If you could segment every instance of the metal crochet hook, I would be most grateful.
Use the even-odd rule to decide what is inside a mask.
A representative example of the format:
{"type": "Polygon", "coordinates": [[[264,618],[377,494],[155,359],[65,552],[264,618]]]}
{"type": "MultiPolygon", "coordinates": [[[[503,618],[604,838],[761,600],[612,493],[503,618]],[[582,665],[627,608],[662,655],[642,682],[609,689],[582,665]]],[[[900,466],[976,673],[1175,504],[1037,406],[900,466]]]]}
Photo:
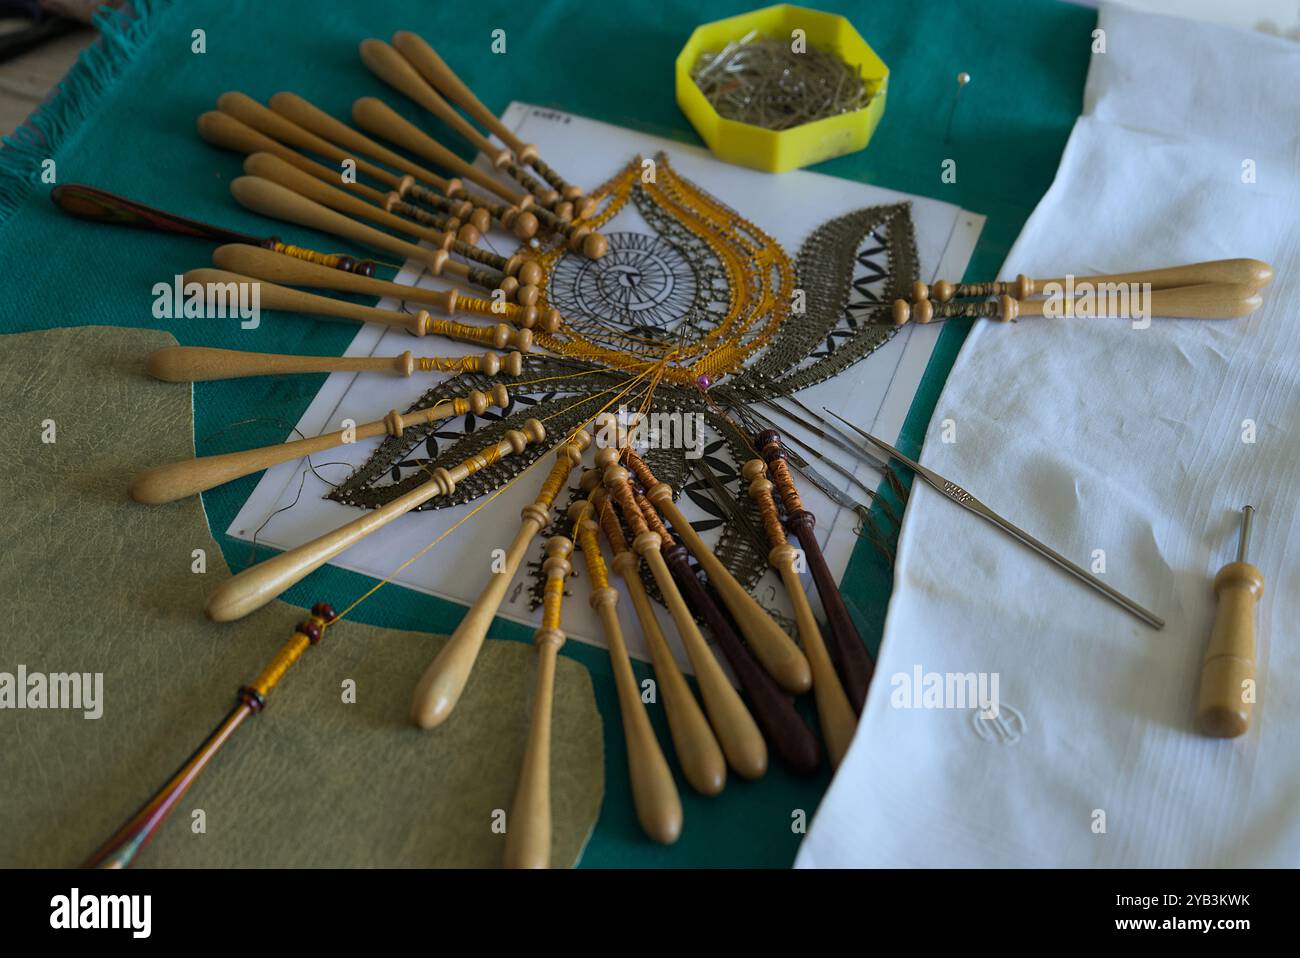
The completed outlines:
{"type": "Polygon", "coordinates": [[[996,513],[963,488],[903,455],[893,447],[863,430],[824,406],[823,410],[843,422],[855,432],[911,469],[928,484],[955,503],[985,519],[1089,586],[1098,591],[1147,624],[1156,629],[1164,628],[1163,620],[996,513]]]}

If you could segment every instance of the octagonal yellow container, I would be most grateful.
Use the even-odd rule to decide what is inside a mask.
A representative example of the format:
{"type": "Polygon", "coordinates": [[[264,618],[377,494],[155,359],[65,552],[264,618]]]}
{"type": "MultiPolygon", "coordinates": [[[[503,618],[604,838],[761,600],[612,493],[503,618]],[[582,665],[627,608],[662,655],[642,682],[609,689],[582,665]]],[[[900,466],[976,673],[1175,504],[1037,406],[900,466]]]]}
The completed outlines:
{"type": "Polygon", "coordinates": [[[865,148],[885,110],[889,69],[846,18],[786,3],[699,26],[692,34],[676,60],[676,94],[678,104],[714,154],[725,161],[770,172],[790,171],[865,148]],[[774,131],[722,117],[707,100],[691,78],[691,71],[701,54],[718,50],[754,31],[761,35],[789,38],[795,28],[804,30],[809,46],[830,50],[860,72],[872,97],[866,108],[779,131],[774,131]]]}

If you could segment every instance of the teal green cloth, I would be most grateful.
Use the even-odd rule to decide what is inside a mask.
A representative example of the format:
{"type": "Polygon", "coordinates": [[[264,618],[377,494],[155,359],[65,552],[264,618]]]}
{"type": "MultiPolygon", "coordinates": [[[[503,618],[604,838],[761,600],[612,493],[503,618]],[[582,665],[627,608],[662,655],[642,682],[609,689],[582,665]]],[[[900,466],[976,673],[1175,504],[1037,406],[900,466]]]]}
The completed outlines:
{"type": "MultiPolygon", "coordinates": [[[[204,144],[195,131],[195,118],[232,88],[262,100],[281,89],[297,92],[340,117],[360,95],[378,95],[415,120],[419,110],[372,77],[356,55],[359,40],[408,28],[426,36],[493,110],[516,98],[691,143],[700,142],[675,104],[673,61],[695,25],[748,10],[749,4],[700,0],[631,4],[565,0],[481,0],[473,4],[211,0],[138,3],[139,20],[111,19],[106,47],[90,54],[38,120],[38,137],[29,131],[0,153],[0,275],[5,276],[0,332],[97,323],[167,328],[184,344],[291,353],[341,354],[355,333],[352,326],[271,313],[254,332],[225,321],[152,319],[153,284],[210,261],[205,242],[73,222],[56,213],[39,181],[40,159],[53,157],[59,182],[81,181],[213,223],[262,235],[277,231],[319,249],[339,249],[339,241],[269,222],[238,207],[226,187],[240,172],[240,158],[204,144]],[[491,53],[492,31],[506,30],[507,53],[491,53]],[[192,53],[193,30],[205,30],[206,53],[192,53]]],[[[873,3],[823,2],[819,7],[848,15],[892,70],[887,111],[867,151],[816,166],[819,172],[940,199],[989,216],[968,276],[993,277],[1026,217],[1050,183],[1080,103],[1095,13],[1066,4],[1009,0],[879,0],[873,3]],[[945,141],[956,73],[972,74],[945,141]],[[956,160],[956,183],[941,183],[943,160],[956,160]]],[[[605,726],[607,796],[598,826],[582,862],[585,866],[786,866],[798,845],[797,812],[813,815],[830,773],[801,781],[775,766],[759,783],[731,779],[721,798],[702,799],[681,783],[686,825],[677,845],[663,848],[645,840],[637,826],[626,781],[626,756],[607,656],[598,650],[571,642],[564,651],[590,668],[605,726]]],[[[321,377],[299,376],[200,384],[195,387],[196,447],[204,455],[281,441],[319,387],[321,377]]],[[[445,632],[456,626],[461,607],[390,585],[355,610],[355,619],[392,628],[445,632]]],[[[878,643],[891,584],[891,573],[863,542],[848,569],[844,591],[870,645],[878,643]]],[[[899,444],[915,453],[967,327],[954,322],[945,329],[899,444]]],[[[256,475],[203,496],[213,532],[234,570],[251,563],[250,547],[223,534],[258,479],[256,475]]],[[[328,567],[284,596],[302,606],[326,594],[342,608],[369,586],[370,579],[328,567]]],[[[499,621],[493,636],[527,641],[528,629],[499,621]]],[[[651,709],[662,742],[669,740],[661,712],[651,709]]]]}

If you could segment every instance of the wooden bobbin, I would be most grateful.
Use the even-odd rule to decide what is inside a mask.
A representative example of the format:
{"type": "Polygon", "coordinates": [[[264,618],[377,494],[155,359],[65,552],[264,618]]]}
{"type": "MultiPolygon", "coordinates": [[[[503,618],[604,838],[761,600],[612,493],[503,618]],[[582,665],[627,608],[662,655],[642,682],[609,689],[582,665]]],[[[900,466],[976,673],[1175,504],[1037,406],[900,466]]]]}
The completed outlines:
{"type": "Polygon", "coordinates": [[[523,143],[485,106],[421,37],[411,32],[399,31],[393,35],[392,44],[429,83],[449,99],[456,103],[483,126],[496,135],[513,151],[519,162],[531,165],[567,201],[574,204],[576,215],[582,219],[594,210],[594,202],[585,197],[581,189],[566,182],[560,175],[541,160],[534,145],[523,143]]]}
{"type": "Polygon", "coordinates": [[[341,148],[280,115],[243,93],[231,90],[218,98],[217,105],[219,111],[231,116],[268,137],[296,150],[309,152],[328,159],[339,166],[329,182],[340,182],[342,165],[353,162],[358,172],[390,188],[396,188],[399,179],[397,175],[341,148]]]}
{"type": "Polygon", "coordinates": [[[156,379],[172,382],[212,381],[260,376],[339,372],[376,372],[409,378],[415,372],[482,372],[490,376],[500,373],[516,377],[522,373],[522,355],[516,352],[503,355],[488,352],[477,356],[439,357],[414,357],[410,351],[391,357],[342,357],[272,354],[202,347],[171,346],[158,349],[146,357],[146,370],[156,379]]]}
{"type": "Polygon", "coordinates": [[[791,770],[801,774],[811,774],[822,763],[822,751],[815,736],[795,709],[793,701],[764,669],[738,636],[727,618],[704,588],[691,566],[688,550],[673,538],[652,503],[641,494],[636,494],[635,499],[649,529],[660,536],[662,554],[685,600],[704,620],[728,659],[748,698],[750,709],[766,740],[791,770]]]}
{"type": "Polygon", "coordinates": [[[837,584],[827,564],[815,534],[815,516],[804,507],[788,464],[779,433],[769,429],[756,434],[754,443],[767,465],[768,475],[781,498],[786,518],[786,527],[795,534],[804,552],[806,562],[826,613],[834,660],[838,666],[846,693],[856,713],[861,713],[874,669],[871,659],[845,604],[837,584]]]}
{"type": "Polygon", "coordinates": [[[619,505],[634,534],[633,547],[650,569],[673,619],[696,675],[705,709],[729,764],[742,777],[753,779],[761,777],[767,769],[767,751],[760,730],[714,656],[683,599],[661,553],[662,537],[648,529],[628,482],[629,472],[617,464],[618,450],[605,447],[597,452],[596,465],[603,470],[602,478],[606,489],[619,505]]]}
{"type": "Polygon", "coordinates": [[[597,530],[590,502],[578,499],[569,508],[567,517],[573,528],[573,537],[583,554],[591,588],[590,605],[597,613],[608,648],[620,709],[628,758],[629,778],[638,820],[644,832],[652,839],[663,844],[672,844],[680,835],[682,820],[681,802],[673,778],[646,713],[616,611],[618,592],[610,586],[596,536],[597,530]]]}
{"type": "MultiPolygon", "coordinates": [[[[246,156],[260,152],[273,154],[323,182],[341,183],[338,171],[320,164],[258,131],[225,112],[207,111],[198,118],[197,127],[202,139],[214,145],[246,156]]],[[[344,188],[373,203],[383,203],[384,193],[362,183],[355,182],[341,182],[344,188]]]]}
{"type": "Polygon", "coordinates": [[[373,97],[363,97],[354,102],[352,112],[353,119],[360,127],[374,135],[390,141],[436,165],[474,183],[520,209],[527,209],[533,205],[533,197],[522,189],[501,182],[469,164],[447,148],[391,109],[388,105],[373,97]]]}
{"type": "Polygon", "coordinates": [[[772,493],[773,486],[766,476],[766,467],[760,458],[745,463],[741,473],[750,484],[748,491],[758,508],[766,535],[772,547],[768,556],[770,564],[779,572],[792,603],[800,638],[813,674],[812,684],[820,723],[832,766],[837,768],[849,748],[857,725],[857,717],[837,676],[795,567],[796,551],[786,540],[772,493]]]}
{"type": "Polygon", "coordinates": [[[550,863],[552,824],[550,787],[551,721],[557,656],[566,639],[562,626],[562,607],[566,579],[573,571],[569,559],[574,544],[562,535],[548,539],[542,573],[546,576],[542,626],[532,636],[538,657],[537,680],[529,733],[514,799],[509,813],[504,865],[511,868],[548,868],[550,863]]]}
{"type": "Polygon", "coordinates": [[[801,694],[812,686],[812,676],[808,661],[789,637],[718,559],[694,530],[673,501],[671,487],[657,480],[643,461],[630,449],[625,452],[627,465],[645,490],[647,497],[671,524],[673,529],[705,571],[711,584],[731,613],[754,653],[777,682],[791,694],[801,694]]]}
{"type": "MultiPolygon", "coordinates": [[[[295,94],[282,92],[274,95],[268,102],[273,111],[341,148],[350,150],[399,170],[404,174],[399,181],[409,178],[421,181],[425,192],[437,197],[437,207],[463,221],[468,220],[481,233],[486,232],[489,226],[486,211],[478,210],[476,217],[473,205],[463,199],[452,199],[458,193],[463,194],[464,190],[459,180],[448,180],[380,144],[339,120],[331,116],[295,94]]],[[[334,180],[340,179],[336,172],[334,180]]]]}
{"type": "MultiPolygon", "coordinates": [[[[444,233],[402,218],[309,176],[272,154],[258,153],[245,159],[245,171],[251,176],[259,177],[278,184],[309,200],[342,214],[366,220],[429,243],[438,249],[450,251],[516,279],[515,290],[521,284],[535,286],[542,276],[541,267],[534,261],[517,255],[509,259],[465,243],[450,233],[444,233]]],[[[472,269],[458,270],[455,262],[444,262],[443,270],[465,276],[482,286],[492,282],[492,278],[476,278],[472,269]]]]}
{"type": "Polygon", "coordinates": [[[231,621],[244,616],[271,601],[288,588],[369,534],[435,497],[451,495],[457,483],[506,456],[521,453],[530,443],[540,443],[545,437],[545,429],[539,421],[530,418],[521,430],[509,430],[496,445],[465,460],[451,469],[434,469],[431,479],[411,491],[323,536],[250,567],[222,584],[210,595],[205,612],[213,621],[231,621]]]}
{"type": "Polygon", "coordinates": [[[249,450],[183,460],[151,468],[137,475],[128,486],[128,493],[137,502],[148,504],[172,502],[284,462],[289,462],[354,441],[385,435],[398,436],[407,428],[470,413],[481,415],[493,403],[503,410],[510,404],[510,397],[504,386],[498,384],[489,396],[475,389],[465,397],[445,401],[428,408],[404,414],[393,409],[382,419],[326,434],[249,450]]]}
{"type": "Polygon", "coordinates": [[[551,506],[592,438],[585,430],[579,430],[557,449],[555,463],[539,490],[537,498],[523,509],[520,527],[499,566],[493,561],[491,577],[446,644],[423,674],[416,687],[412,704],[412,719],[419,727],[427,729],[442,723],[450,716],[464,689],[480,649],[498,609],[537,532],[549,523],[551,506]]]}
{"type": "Polygon", "coordinates": [[[601,485],[601,473],[597,470],[588,470],[582,477],[581,488],[587,494],[600,527],[613,553],[612,565],[626,586],[650,654],[676,755],[689,785],[702,794],[712,796],[722,792],[726,779],[726,760],[706,717],[684,677],[668,645],[638,570],[639,560],[637,553],[629,548],[614,508],[601,485]]]}
{"type": "Polygon", "coordinates": [[[459,240],[471,245],[479,243],[483,237],[481,231],[471,223],[463,223],[456,218],[444,213],[431,211],[415,204],[405,202],[397,192],[393,191],[386,195],[383,202],[383,208],[393,214],[442,232],[454,233],[459,240]]]}
{"type": "MultiPolygon", "coordinates": [[[[472,207],[475,213],[482,213],[490,219],[495,218],[518,238],[527,242],[536,234],[539,226],[537,216],[532,212],[476,196],[472,207]]],[[[398,194],[405,199],[412,199],[431,207],[440,208],[438,196],[417,184],[413,178],[408,177],[400,181],[397,190],[398,194]]],[[[481,232],[487,232],[488,224],[479,220],[473,220],[481,232]]],[[[469,195],[464,192],[462,186],[462,195],[469,195]]]]}
{"type": "Polygon", "coordinates": [[[507,322],[525,329],[536,326],[548,333],[560,328],[563,319],[553,307],[542,311],[537,307],[485,300],[460,294],[455,290],[436,290],[421,286],[412,286],[347,273],[270,250],[245,244],[229,244],[217,248],[213,256],[214,265],[227,271],[290,286],[302,286],[393,298],[403,302],[413,302],[432,307],[447,315],[455,315],[457,311],[507,322]]]}

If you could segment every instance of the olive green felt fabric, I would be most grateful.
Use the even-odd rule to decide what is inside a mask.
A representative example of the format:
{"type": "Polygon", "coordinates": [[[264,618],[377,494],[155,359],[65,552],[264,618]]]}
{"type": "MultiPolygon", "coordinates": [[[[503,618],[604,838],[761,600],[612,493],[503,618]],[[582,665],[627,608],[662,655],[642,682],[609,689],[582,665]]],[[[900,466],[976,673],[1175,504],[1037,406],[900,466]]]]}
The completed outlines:
{"type": "MultiPolygon", "coordinates": [[[[81,710],[0,710],[0,865],[74,866],[87,857],[165,781],[229,711],[238,688],[252,679],[289,636],[303,611],[278,601],[237,624],[210,624],[200,613],[206,593],[229,573],[196,497],[164,506],[139,506],[124,494],[128,479],[143,466],[193,456],[190,388],[151,380],[141,369],[146,353],[176,341],[166,332],[83,326],[0,338],[0,444],[9,460],[0,478],[7,541],[0,555],[0,672],[103,672],[102,717],[87,720],[81,710]],[[196,548],[206,555],[206,573],[193,572],[196,548]],[[54,443],[42,442],[52,421],[54,443]]],[[[445,639],[344,621],[308,650],[269,697],[266,710],[245,720],[136,862],[140,866],[498,866],[505,844],[493,814],[509,809],[526,740],[536,669],[532,648],[514,642],[487,642],[457,711],[445,725],[427,733],[411,726],[407,713],[415,681],[445,639]],[[355,705],[343,701],[348,682],[355,683],[355,705]]],[[[554,865],[573,865],[592,831],[604,792],[602,733],[589,673],[577,662],[561,658],[556,683],[552,772],[554,865]]]]}

